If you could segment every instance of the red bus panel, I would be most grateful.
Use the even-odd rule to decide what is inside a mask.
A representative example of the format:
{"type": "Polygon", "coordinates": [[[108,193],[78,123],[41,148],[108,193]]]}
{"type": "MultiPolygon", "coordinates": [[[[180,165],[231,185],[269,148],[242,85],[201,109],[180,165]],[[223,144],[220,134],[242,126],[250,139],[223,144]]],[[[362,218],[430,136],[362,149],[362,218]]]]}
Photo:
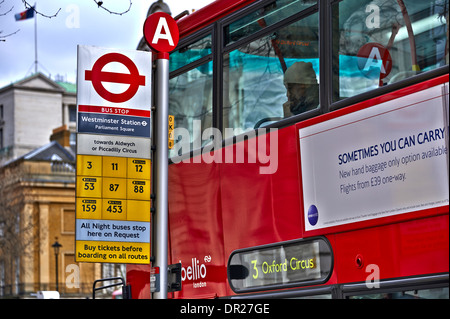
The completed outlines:
{"type": "MultiPolygon", "coordinates": [[[[380,279],[386,279],[448,272],[449,248],[449,233],[448,204],[434,209],[381,218],[315,231],[305,232],[301,176],[298,127],[328,119],[376,104],[380,100],[389,100],[408,93],[413,89],[407,88],[379,98],[375,101],[368,101],[307,121],[246,140],[223,148],[213,163],[207,163],[202,155],[169,166],[169,223],[170,249],[169,264],[182,262],[182,290],[171,295],[175,298],[211,298],[235,295],[227,281],[227,263],[231,253],[236,250],[271,244],[319,235],[325,235],[329,241],[335,258],[332,273],[325,285],[366,281],[375,276],[380,279]],[[271,163],[259,156],[253,147],[265,143],[266,155],[276,151],[270,158],[271,163]],[[277,164],[274,174],[261,174],[261,169],[277,164]],[[270,149],[271,138],[277,135],[278,147],[270,149]],[[244,155],[244,162],[236,160],[242,150],[244,155]],[[226,154],[233,154],[233,160],[227,159],[226,154]]],[[[132,287],[133,298],[149,298],[149,266],[127,265],[127,278],[132,287]]],[[[447,77],[413,86],[415,91],[445,82],[447,77]]]]}

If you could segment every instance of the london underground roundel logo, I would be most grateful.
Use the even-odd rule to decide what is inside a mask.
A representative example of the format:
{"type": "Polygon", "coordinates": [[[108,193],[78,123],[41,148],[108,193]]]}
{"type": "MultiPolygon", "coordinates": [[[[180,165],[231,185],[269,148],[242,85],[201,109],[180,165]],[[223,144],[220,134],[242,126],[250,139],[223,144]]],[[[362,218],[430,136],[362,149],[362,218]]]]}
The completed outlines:
{"type": "Polygon", "coordinates": [[[107,53],[99,58],[94,64],[91,70],[85,70],[85,80],[91,81],[96,92],[105,100],[116,103],[122,103],[128,101],[135,95],[139,88],[139,86],[145,86],[145,76],[139,74],[139,71],[137,67],[131,59],[124,55],[119,53],[107,53]],[[113,93],[109,91],[104,87],[102,82],[109,82],[125,84],[129,84],[128,89],[121,93],[113,93]],[[103,69],[108,63],[117,62],[123,64],[128,69],[129,73],[104,72],[103,69]]]}

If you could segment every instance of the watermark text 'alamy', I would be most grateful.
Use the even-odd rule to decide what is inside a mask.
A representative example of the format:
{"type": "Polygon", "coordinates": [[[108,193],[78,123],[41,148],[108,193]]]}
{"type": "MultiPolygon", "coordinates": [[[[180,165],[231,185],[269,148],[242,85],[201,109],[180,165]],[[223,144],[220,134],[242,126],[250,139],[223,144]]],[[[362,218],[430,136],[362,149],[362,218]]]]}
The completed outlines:
{"type": "Polygon", "coordinates": [[[278,168],[278,132],[276,128],[261,128],[240,134],[240,129],[226,128],[224,130],[225,136],[236,136],[235,146],[232,138],[226,139],[223,146],[223,139],[222,132],[216,128],[207,128],[201,132],[201,120],[193,120],[192,140],[188,129],[180,127],[174,129],[174,142],[173,154],[189,154],[192,150],[195,156],[192,158],[181,155],[170,157],[173,163],[234,163],[254,163],[260,165],[259,170],[259,174],[272,174],[276,172],[278,168]],[[245,147],[243,141],[247,139],[245,147]]]}

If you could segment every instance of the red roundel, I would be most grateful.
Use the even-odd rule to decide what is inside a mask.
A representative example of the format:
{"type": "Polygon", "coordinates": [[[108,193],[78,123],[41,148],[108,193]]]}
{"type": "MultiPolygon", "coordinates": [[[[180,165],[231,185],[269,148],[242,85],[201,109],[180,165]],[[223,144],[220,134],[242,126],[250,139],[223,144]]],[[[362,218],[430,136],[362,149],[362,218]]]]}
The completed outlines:
{"type": "Polygon", "coordinates": [[[144,24],[144,37],[148,45],[154,50],[158,52],[170,52],[175,49],[178,43],[179,39],[179,32],[178,27],[176,22],[169,14],[161,12],[157,12],[149,16],[146,20],[144,24]]]}
{"type": "Polygon", "coordinates": [[[85,80],[91,81],[95,91],[104,99],[116,103],[122,103],[128,101],[135,95],[138,90],[139,86],[145,86],[145,76],[139,74],[138,69],[131,59],[124,55],[119,53],[107,53],[99,58],[94,64],[91,70],[85,70],[85,80]],[[102,82],[109,82],[129,84],[128,89],[122,93],[113,93],[109,91],[103,86],[102,82]],[[122,64],[129,70],[129,74],[116,73],[103,71],[103,67],[112,62],[117,62],[122,64]]]}
{"type": "Polygon", "coordinates": [[[369,78],[373,77],[382,79],[389,75],[392,69],[392,64],[393,62],[389,50],[382,45],[378,43],[368,43],[361,47],[357,54],[358,60],[358,68],[363,74],[369,78]]]}

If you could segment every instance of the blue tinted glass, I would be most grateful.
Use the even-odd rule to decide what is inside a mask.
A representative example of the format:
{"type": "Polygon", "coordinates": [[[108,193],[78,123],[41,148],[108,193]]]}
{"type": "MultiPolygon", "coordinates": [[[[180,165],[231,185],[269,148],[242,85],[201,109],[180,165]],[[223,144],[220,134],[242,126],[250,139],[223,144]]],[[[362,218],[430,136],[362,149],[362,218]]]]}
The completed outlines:
{"type": "Polygon", "coordinates": [[[191,63],[196,61],[210,54],[211,54],[211,34],[205,37],[178,50],[170,54],[169,68],[171,72],[191,63]]]}

